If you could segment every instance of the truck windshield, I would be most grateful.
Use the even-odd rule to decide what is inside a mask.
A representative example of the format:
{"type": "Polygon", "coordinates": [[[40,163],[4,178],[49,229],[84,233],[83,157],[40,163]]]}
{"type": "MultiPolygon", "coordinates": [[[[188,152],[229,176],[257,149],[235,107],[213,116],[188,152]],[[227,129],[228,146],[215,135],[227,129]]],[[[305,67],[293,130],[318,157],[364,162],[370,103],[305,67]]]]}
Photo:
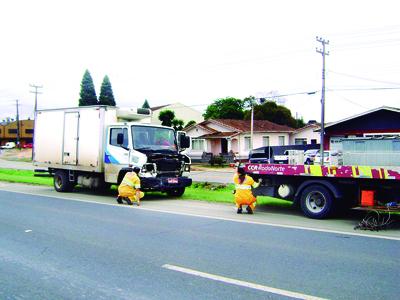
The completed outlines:
{"type": "Polygon", "coordinates": [[[175,134],[173,129],[157,127],[143,126],[134,125],[132,128],[132,135],[133,145],[134,149],[139,150],[171,150],[176,151],[177,149],[175,134]]]}

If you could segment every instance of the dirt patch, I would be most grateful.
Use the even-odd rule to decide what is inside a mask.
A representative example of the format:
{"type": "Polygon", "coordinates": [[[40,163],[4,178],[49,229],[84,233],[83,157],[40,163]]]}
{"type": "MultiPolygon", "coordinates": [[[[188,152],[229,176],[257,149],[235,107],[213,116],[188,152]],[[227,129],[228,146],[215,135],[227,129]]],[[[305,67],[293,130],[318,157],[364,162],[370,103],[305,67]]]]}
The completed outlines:
{"type": "Polygon", "coordinates": [[[32,157],[32,149],[0,149],[0,158],[5,160],[16,161],[30,161],[32,157]]]}

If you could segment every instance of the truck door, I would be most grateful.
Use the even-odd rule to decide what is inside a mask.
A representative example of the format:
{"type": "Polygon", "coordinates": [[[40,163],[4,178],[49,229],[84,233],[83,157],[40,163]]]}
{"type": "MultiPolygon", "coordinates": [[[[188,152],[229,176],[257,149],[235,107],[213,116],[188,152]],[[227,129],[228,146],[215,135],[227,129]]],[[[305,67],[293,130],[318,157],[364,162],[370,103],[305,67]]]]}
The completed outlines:
{"type": "Polygon", "coordinates": [[[105,174],[105,182],[117,183],[118,175],[121,168],[129,165],[129,149],[128,127],[111,127],[108,128],[105,152],[104,158],[105,174]],[[122,144],[118,144],[118,135],[122,135],[123,139],[122,144]]]}
{"type": "Polygon", "coordinates": [[[77,165],[78,140],[79,140],[78,132],[79,128],[79,112],[66,112],[64,115],[64,125],[63,148],[63,164],[72,165],[77,165]]]}

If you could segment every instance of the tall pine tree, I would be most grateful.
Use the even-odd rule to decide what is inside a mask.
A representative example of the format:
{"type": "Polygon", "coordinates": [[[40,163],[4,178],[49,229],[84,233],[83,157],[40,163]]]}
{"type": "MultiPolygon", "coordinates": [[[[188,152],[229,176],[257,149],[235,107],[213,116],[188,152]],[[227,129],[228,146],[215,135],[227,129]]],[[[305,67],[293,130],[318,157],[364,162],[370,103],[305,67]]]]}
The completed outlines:
{"type": "Polygon", "coordinates": [[[114,98],[111,84],[108,76],[106,75],[103,80],[101,87],[101,89],[99,99],[99,105],[103,105],[116,106],[116,104],[114,98]]]}
{"type": "Polygon", "coordinates": [[[95,89],[92,78],[89,71],[87,70],[86,70],[83,76],[81,83],[81,89],[80,93],[79,106],[82,106],[97,105],[98,103],[96,94],[95,89]]]}
{"type": "Polygon", "coordinates": [[[145,99],[144,104],[143,103],[142,108],[145,108],[150,109],[150,106],[147,99],[145,99]]]}

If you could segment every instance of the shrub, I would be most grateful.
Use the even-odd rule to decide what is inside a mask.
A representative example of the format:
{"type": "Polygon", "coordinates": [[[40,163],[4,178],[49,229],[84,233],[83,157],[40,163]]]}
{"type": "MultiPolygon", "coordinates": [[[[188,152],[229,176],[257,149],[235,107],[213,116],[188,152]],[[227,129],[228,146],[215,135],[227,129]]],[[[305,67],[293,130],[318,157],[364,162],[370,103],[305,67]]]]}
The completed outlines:
{"type": "Polygon", "coordinates": [[[213,156],[210,160],[209,162],[211,165],[212,166],[216,165],[221,166],[225,163],[226,163],[226,162],[222,156],[213,156]]]}

